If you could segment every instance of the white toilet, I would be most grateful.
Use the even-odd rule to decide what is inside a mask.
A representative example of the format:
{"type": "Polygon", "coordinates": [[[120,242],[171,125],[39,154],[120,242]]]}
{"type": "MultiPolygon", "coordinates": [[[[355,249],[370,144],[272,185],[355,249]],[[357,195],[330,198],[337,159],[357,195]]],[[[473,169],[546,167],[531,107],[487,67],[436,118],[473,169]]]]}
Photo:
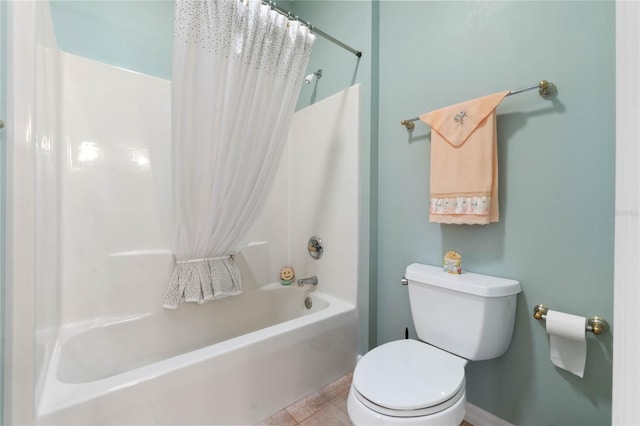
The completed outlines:
{"type": "Polygon", "coordinates": [[[468,360],[476,361],[496,358],[505,353],[510,344],[514,328],[517,294],[522,290],[518,281],[470,273],[455,275],[444,272],[442,268],[413,263],[407,267],[405,276],[408,282],[410,304],[414,325],[418,336],[423,342],[412,340],[399,340],[384,344],[368,352],[356,366],[348,399],[349,416],[355,425],[460,425],[466,412],[465,366],[468,360]]]}

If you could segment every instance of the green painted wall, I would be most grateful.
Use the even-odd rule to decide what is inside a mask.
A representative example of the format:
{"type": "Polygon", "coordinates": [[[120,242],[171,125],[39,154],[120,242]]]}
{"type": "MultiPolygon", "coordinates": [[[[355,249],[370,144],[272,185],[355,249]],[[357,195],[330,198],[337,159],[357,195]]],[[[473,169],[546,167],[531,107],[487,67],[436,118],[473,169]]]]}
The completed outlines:
{"type": "MultiPolygon", "coordinates": [[[[544,325],[531,318],[532,306],[544,302],[554,309],[581,315],[598,315],[613,320],[613,231],[615,122],[614,97],[614,2],[395,1],[341,1],[303,0],[285,4],[301,17],[365,52],[360,61],[321,38],[316,43],[308,72],[323,68],[324,78],[302,90],[299,109],[355,83],[363,83],[363,148],[360,167],[372,177],[363,190],[363,214],[370,214],[371,224],[362,233],[361,243],[369,240],[370,271],[361,259],[361,275],[370,281],[361,283],[362,347],[404,337],[405,326],[413,330],[406,289],[398,284],[406,265],[414,261],[438,265],[444,252],[453,248],[463,254],[465,270],[519,279],[522,284],[512,348],[498,360],[470,363],[466,369],[469,401],[517,425],[598,425],[610,423],[612,332],[600,337],[588,336],[589,352],[584,380],[557,369],[550,362],[544,325]],[[447,105],[495,92],[525,86],[546,78],[559,86],[558,96],[550,102],[531,92],[508,98],[498,107],[501,222],[483,227],[428,224],[429,127],[419,123],[410,135],[398,121],[447,105]]],[[[52,8],[58,44],[65,51],[170,79],[172,2],[99,1],[83,2],[53,1],[52,8]]]]}
{"type": "Polygon", "coordinates": [[[167,79],[171,78],[171,67],[174,5],[173,1],[159,0],[113,0],[109,1],[97,0],[50,0],[50,6],[58,47],[66,52],[147,74],[167,79]]]}
{"type": "Polygon", "coordinates": [[[378,313],[378,343],[403,338],[404,327],[411,324],[406,288],[397,284],[407,264],[417,262],[439,265],[446,250],[461,252],[465,270],[521,280],[523,292],[518,298],[516,327],[510,352],[496,360],[470,363],[467,367],[468,400],[515,425],[597,425],[610,424],[612,332],[600,337],[588,336],[588,356],[584,380],[554,367],[549,360],[548,339],[543,325],[530,316],[534,304],[543,303],[556,310],[581,315],[600,315],[613,320],[613,217],[609,212],[614,208],[615,98],[615,19],[613,2],[566,2],[442,1],[406,2],[384,1],[380,3],[380,51],[378,313]],[[410,135],[398,121],[468,99],[536,83],[543,78],[556,83],[560,91],[553,101],[544,100],[533,91],[508,98],[498,108],[501,222],[483,227],[430,224],[427,217],[430,153],[429,126],[419,123],[410,135]]]}

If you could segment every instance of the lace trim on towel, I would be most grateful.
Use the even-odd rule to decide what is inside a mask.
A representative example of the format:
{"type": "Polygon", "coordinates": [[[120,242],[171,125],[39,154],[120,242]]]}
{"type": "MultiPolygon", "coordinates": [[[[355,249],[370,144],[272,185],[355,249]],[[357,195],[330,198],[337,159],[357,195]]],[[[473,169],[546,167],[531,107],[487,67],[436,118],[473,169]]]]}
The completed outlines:
{"type": "Polygon", "coordinates": [[[488,215],[490,212],[491,200],[491,196],[470,196],[468,197],[460,196],[458,197],[445,197],[447,198],[432,197],[430,204],[430,213],[436,215],[488,215]]]}

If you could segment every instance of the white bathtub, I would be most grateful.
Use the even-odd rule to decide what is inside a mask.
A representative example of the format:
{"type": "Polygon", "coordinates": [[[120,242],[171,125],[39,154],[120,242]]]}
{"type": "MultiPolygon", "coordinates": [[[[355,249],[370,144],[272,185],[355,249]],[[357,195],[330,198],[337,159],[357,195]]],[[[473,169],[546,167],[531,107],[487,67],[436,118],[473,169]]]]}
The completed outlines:
{"type": "Polygon", "coordinates": [[[69,326],[61,330],[50,361],[38,407],[37,424],[254,424],[353,369],[357,354],[357,318],[355,306],[319,292],[312,292],[296,287],[283,287],[276,283],[241,295],[200,306],[184,304],[174,311],[164,310],[156,313],[114,318],[69,326]],[[313,307],[308,310],[303,303],[306,296],[312,297],[313,307]]]}
{"type": "MultiPolygon", "coordinates": [[[[36,241],[38,257],[24,260],[39,265],[32,291],[36,300],[35,354],[24,344],[24,363],[14,363],[15,377],[26,377],[9,410],[23,424],[97,425],[208,424],[253,424],[345,374],[354,367],[357,354],[357,304],[358,267],[366,268],[366,252],[359,256],[359,118],[360,90],[355,86],[295,113],[288,144],[273,188],[244,248],[238,255],[245,294],[199,306],[184,304],[173,312],[159,308],[174,266],[165,213],[172,211],[166,189],[170,187],[170,82],[56,51],[41,52],[40,79],[51,78],[51,90],[38,92],[38,105],[49,106],[56,121],[52,129],[38,128],[36,134],[52,134],[53,152],[38,149],[37,169],[21,181],[36,182],[35,176],[55,176],[38,190],[38,209],[27,210],[41,226],[24,234],[36,241]],[[292,265],[300,277],[318,276],[320,280],[311,312],[303,308],[304,290],[296,287],[262,286],[277,278],[283,265],[292,265]],[[316,233],[327,243],[322,260],[309,258],[306,243],[316,233]],[[311,161],[332,173],[306,173],[302,167],[311,161]],[[93,160],[86,160],[83,151],[88,147],[101,154],[93,160]]],[[[22,322],[27,329],[34,321],[33,317],[22,322]]],[[[16,335],[29,336],[32,331],[22,330],[16,335]]]]}

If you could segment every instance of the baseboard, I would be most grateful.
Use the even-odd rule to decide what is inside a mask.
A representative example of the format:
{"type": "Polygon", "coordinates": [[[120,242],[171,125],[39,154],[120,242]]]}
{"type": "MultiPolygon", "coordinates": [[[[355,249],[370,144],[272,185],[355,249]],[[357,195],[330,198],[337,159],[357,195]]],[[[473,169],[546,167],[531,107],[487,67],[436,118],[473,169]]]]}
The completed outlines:
{"type": "Polygon", "coordinates": [[[466,412],[464,419],[466,422],[470,423],[475,426],[515,426],[510,423],[468,402],[466,412]]]}

